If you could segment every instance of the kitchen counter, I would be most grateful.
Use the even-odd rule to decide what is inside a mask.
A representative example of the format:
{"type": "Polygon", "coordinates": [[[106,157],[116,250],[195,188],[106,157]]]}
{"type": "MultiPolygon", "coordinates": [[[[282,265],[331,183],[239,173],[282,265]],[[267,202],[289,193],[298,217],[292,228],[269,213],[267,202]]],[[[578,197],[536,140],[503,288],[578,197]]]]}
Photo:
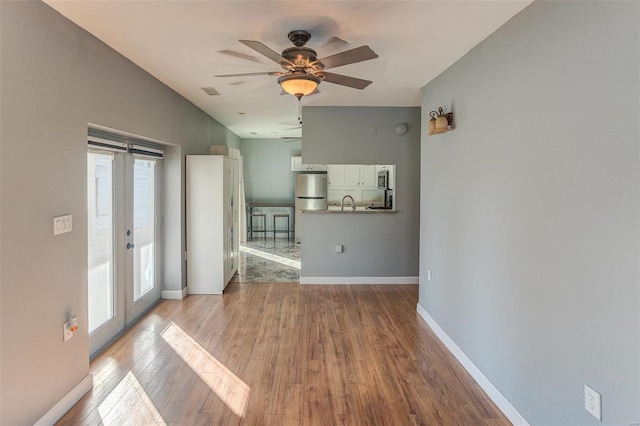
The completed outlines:
{"type": "Polygon", "coordinates": [[[302,210],[302,213],[309,214],[309,213],[316,214],[384,214],[397,213],[397,210],[387,209],[367,209],[363,206],[356,207],[356,210],[353,210],[351,206],[346,207],[342,211],[340,206],[333,206],[329,205],[327,210],[302,210]]]}

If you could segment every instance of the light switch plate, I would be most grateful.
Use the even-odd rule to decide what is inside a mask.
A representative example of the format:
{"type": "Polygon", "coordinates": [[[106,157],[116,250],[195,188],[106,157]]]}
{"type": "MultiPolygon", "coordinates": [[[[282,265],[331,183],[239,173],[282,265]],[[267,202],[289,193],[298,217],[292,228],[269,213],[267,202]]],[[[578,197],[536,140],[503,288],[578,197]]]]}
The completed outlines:
{"type": "Polygon", "coordinates": [[[585,384],[584,386],[585,402],[585,410],[587,411],[600,421],[602,420],[602,403],[601,394],[596,391],[592,388],[585,384]]]}
{"type": "Polygon", "coordinates": [[[72,231],[72,215],[65,215],[63,216],[54,217],[53,221],[54,229],[54,235],[57,235],[70,232],[72,231]]]}

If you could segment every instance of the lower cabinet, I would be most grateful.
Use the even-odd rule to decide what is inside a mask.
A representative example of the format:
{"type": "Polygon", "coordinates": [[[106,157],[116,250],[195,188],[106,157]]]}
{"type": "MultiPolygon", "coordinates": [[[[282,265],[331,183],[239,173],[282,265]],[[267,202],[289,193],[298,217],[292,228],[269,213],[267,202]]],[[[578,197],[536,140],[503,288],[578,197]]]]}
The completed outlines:
{"type": "Polygon", "coordinates": [[[222,294],[224,289],[237,270],[239,257],[239,167],[238,160],[220,155],[188,155],[186,159],[187,239],[187,286],[190,294],[222,294]]]}

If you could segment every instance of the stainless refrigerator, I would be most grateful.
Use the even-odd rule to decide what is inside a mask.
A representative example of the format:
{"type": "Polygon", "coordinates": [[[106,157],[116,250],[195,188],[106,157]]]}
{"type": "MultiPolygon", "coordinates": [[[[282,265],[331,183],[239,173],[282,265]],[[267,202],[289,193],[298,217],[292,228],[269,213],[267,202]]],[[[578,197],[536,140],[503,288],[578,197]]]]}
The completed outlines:
{"type": "Polygon", "coordinates": [[[320,174],[316,173],[312,174],[301,173],[296,175],[295,204],[295,239],[296,243],[301,243],[302,225],[301,210],[327,210],[327,173],[320,174]]]}

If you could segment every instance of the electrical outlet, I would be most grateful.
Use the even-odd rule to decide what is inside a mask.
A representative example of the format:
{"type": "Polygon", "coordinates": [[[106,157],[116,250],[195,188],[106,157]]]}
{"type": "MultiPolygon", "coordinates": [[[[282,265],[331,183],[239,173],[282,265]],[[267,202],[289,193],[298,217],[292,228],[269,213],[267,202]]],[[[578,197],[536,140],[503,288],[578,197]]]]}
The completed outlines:
{"type": "Polygon", "coordinates": [[[78,330],[78,325],[77,316],[72,316],[68,321],[63,324],[63,341],[65,342],[73,337],[74,332],[78,330]]]}
{"type": "Polygon", "coordinates": [[[64,324],[63,325],[63,341],[65,342],[73,337],[73,332],[70,328],[70,321],[69,321],[64,324]]]}
{"type": "Polygon", "coordinates": [[[601,394],[596,391],[592,388],[585,384],[584,386],[585,402],[585,410],[587,411],[600,421],[602,420],[602,403],[601,394]]]}
{"type": "Polygon", "coordinates": [[[339,244],[338,243],[335,247],[335,252],[338,253],[343,253],[343,245],[339,244]]]}

